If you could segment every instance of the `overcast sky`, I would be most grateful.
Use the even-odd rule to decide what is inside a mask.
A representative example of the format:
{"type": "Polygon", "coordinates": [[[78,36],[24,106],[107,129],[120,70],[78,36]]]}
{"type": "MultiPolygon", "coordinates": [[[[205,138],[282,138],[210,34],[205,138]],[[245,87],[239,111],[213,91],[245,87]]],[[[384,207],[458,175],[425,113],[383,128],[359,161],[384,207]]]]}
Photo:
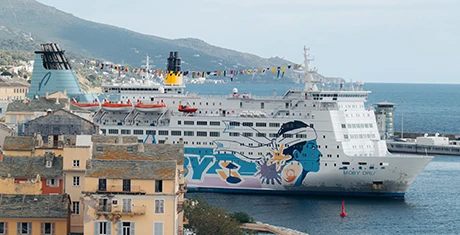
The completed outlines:
{"type": "Polygon", "coordinates": [[[298,63],[302,62],[302,52],[303,44],[309,46],[316,60],[311,64],[326,76],[335,76],[367,82],[445,83],[460,83],[460,0],[288,0],[145,0],[120,1],[116,0],[38,0],[43,3],[73,14],[81,18],[125,28],[139,32],[172,39],[189,37],[198,38],[217,46],[255,54],[264,57],[279,56],[298,63]]]}

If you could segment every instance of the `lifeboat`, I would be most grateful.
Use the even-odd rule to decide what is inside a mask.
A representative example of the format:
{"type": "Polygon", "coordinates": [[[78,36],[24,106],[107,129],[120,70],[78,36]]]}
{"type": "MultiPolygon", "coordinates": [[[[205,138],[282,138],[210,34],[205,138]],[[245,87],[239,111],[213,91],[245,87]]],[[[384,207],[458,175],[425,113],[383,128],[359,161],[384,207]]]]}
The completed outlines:
{"type": "Polygon", "coordinates": [[[197,111],[199,109],[197,108],[192,107],[189,105],[183,105],[179,104],[178,111],[186,113],[193,113],[197,111]]]}
{"type": "Polygon", "coordinates": [[[104,102],[101,106],[104,110],[111,111],[127,111],[131,109],[132,109],[132,104],[130,100],[129,99],[127,103],[112,103],[106,100],[104,100],[104,102]]]}
{"type": "Polygon", "coordinates": [[[97,99],[95,99],[93,103],[81,103],[77,102],[73,97],[72,99],[72,104],[80,108],[91,111],[95,111],[99,109],[100,107],[100,105],[97,99]]]}
{"type": "Polygon", "coordinates": [[[139,102],[135,105],[135,109],[141,112],[162,112],[165,110],[166,106],[166,104],[162,101],[161,103],[147,104],[140,102],[142,101],[137,101],[139,102]]]}

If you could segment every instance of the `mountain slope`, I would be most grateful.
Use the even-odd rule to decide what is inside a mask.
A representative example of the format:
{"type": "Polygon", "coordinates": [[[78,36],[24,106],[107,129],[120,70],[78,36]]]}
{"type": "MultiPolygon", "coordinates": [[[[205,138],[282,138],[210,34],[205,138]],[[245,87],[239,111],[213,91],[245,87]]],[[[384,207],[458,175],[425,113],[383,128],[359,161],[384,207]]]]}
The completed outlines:
{"type": "Polygon", "coordinates": [[[216,70],[228,68],[243,69],[247,68],[277,66],[293,63],[277,58],[265,59],[249,54],[212,46],[198,39],[179,39],[173,40],[147,35],[108,25],[87,21],[32,0],[16,0],[12,1],[6,0],[0,0],[0,37],[4,40],[18,38],[25,40],[33,38],[33,42],[57,42],[65,49],[81,55],[109,60],[119,63],[123,61],[133,66],[139,66],[145,54],[150,54],[157,68],[163,68],[170,51],[178,51],[184,61],[183,70],[216,70]]]}

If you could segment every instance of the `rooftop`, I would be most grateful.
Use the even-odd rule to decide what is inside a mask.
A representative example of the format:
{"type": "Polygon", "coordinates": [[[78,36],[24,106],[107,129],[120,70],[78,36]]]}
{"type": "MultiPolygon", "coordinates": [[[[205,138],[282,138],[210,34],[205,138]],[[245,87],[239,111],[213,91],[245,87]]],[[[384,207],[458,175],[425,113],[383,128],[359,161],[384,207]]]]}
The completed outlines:
{"type": "Polygon", "coordinates": [[[66,219],[70,210],[70,199],[67,194],[59,195],[32,195],[12,194],[8,195],[4,194],[0,194],[0,218],[53,218],[66,219]]]}
{"type": "Polygon", "coordinates": [[[104,160],[92,160],[87,164],[86,177],[102,178],[115,179],[140,179],[163,180],[174,180],[176,172],[176,161],[165,161],[161,162],[147,161],[104,160]]]}
{"type": "Polygon", "coordinates": [[[0,162],[0,177],[25,178],[35,178],[39,174],[41,178],[54,178],[59,177],[63,175],[63,157],[59,156],[55,157],[50,156],[51,154],[45,154],[45,156],[3,156],[3,158],[0,162]],[[46,159],[50,159],[54,162],[50,168],[46,167],[46,159]]]}
{"type": "Polygon", "coordinates": [[[98,160],[116,160],[139,161],[177,161],[177,164],[183,165],[184,161],[184,144],[150,144],[134,143],[126,144],[112,144],[94,143],[93,148],[93,159],[98,160]]]}
{"type": "MultiPolygon", "coordinates": [[[[65,108],[70,102],[68,98],[59,98],[57,103],[55,98],[38,97],[38,99],[28,100],[29,99],[23,100],[15,100],[8,104],[6,112],[45,112],[48,110],[54,111],[65,108]]],[[[70,103],[70,110],[74,111],[83,112],[90,112],[80,108],[70,103]]]]}
{"type": "Polygon", "coordinates": [[[55,135],[62,135],[69,134],[78,135],[82,134],[89,135],[93,134],[98,133],[98,126],[92,122],[67,110],[63,109],[59,109],[52,112],[48,114],[34,119],[26,122],[24,125],[23,134],[30,136],[38,134],[38,133],[44,136],[55,135]]]}
{"type": "Polygon", "coordinates": [[[30,85],[27,81],[23,80],[15,79],[6,79],[0,78],[0,87],[28,87],[26,88],[30,87],[30,85]]]}
{"type": "Polygon", "coordinates": [[[30,151],[34,149],[35,145],[35,140],[33,136],[6,136],[4,142],[3,146],[3,150],[9,150],[30,151]]]}

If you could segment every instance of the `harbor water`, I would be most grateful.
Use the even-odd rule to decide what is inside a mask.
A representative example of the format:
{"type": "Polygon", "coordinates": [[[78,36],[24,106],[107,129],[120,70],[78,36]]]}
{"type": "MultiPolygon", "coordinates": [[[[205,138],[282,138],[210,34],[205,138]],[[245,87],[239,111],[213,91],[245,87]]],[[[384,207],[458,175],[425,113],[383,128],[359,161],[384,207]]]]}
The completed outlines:
{"type": "MultiPolygon", "coordinates": [[[[286,227],[311,234],[460,234],[460,200],[458,196],[460,190],[458,181],[460,177],[460,156],[436,156],[433,160],[414,182],[408,190],[404,199],[306,196],[232,194],[210,193],[188,193],[188,197],[201,196],[212,204],[224,208],[229,212],[244,211],[260,222],[286,227]],[[342,199],[344,200],[348,216],[344,218],[340,217],[342,199]]],[[[375,84],[365,84],[364,89],[372,92],[366,105],[370,108],[375,103],[385,101],[397,103],[397,109],[394,114],[395,130],[400,131],[403,116],[405,132],[452,133],[460,133],[460,103],[455,101],[460,100],[460,85],[436,84],[375,84]]],[[[274,89],[280,96],[289,88],[295,87],[291,84],[205,84],[187,86],[188,92],[197,92],[201,94],[229,94],[234,86],[242,93],[249,92],[253,95],[273,95],[274,89]]],[[[296,87],[301,88],[301,84],[296,87]]]]}

